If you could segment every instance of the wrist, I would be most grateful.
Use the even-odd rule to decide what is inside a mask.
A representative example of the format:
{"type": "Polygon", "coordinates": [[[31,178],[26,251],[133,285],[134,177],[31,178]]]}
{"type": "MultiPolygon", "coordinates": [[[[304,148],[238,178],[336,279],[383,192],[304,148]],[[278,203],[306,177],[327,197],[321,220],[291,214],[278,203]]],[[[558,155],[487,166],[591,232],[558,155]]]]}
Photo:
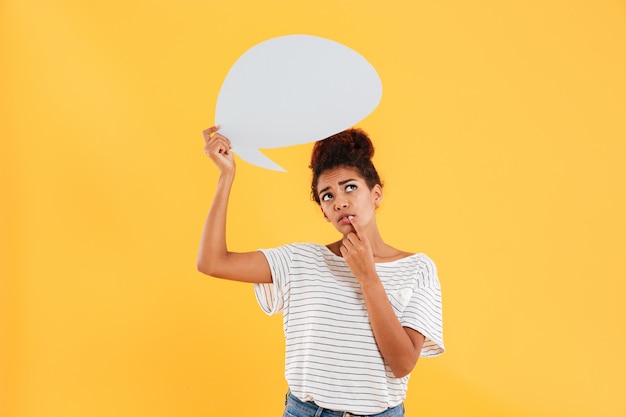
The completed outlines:
{"type": "Polygon", "coordinates": [[[235,169],[228,171],[221,171],[219,177],[218,181],[221,182],[231,183],[234,181],[235,175],[235,169]]]}
{"type": "Polygon", "coordinates": [[[379,275],[374,271],[372,272],[367,272],[358,276],[358,280],[363,290],[370,290],[377,287],[382,286],[379,275]]]}

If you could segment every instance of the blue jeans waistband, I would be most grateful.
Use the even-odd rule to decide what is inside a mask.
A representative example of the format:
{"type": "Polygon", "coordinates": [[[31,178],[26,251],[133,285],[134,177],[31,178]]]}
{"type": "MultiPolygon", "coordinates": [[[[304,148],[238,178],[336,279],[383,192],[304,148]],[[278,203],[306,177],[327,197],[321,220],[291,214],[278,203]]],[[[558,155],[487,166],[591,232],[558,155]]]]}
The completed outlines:
{"type": "Polygon", "coordinates": [[[312,402],[305,402],[300,400],[288,391],[286,398],[286,407],[283,417],[400,417],[404,416],[404,408],[403,404],[390,408],[380,413],[364,416],[366,415],[358,415],[343,411],[336,411],[322,408],[312,402]]]}

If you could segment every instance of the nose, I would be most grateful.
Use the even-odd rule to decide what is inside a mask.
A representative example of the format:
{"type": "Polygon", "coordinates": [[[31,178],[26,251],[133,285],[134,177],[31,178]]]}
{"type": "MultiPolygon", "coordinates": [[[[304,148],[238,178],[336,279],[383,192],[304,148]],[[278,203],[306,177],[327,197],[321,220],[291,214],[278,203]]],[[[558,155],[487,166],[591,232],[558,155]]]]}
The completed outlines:
{"type": "Polygon", "coordinates": [[[348,207],[348,203],[346,199],[344,198],[336,198],[335,201],[335,210],[339,211],[348,207]]]}

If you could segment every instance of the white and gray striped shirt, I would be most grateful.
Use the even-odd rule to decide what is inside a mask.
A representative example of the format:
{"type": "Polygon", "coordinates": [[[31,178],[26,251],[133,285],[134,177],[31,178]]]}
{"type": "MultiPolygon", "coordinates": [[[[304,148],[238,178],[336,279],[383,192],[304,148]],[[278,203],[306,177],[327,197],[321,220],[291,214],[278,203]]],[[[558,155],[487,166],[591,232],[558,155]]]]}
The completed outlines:
{"type": "MultiPolygon", "coordinates": [[[[334,254],[325,246],[316,244],[291,244],[276,248],[262,250],[269,263],[273,279],[273,284],[255,284],[255,295],[262,309],[270,315],[282,312],[286,346],[285,375],[292,394],[304,401],[312,401],[324,408],[346,411],[356,414],[374,414],[404,402],[409,377],[396,378],[378,350],[369,321],[360,286],[344,260],[334,254]]],[[[437,356],[443,352],[441,293],[435,264],[424,254],[416,254],[394,261],[376,264],[376,268],[394,310],[402,325],[418,331],[426,337],[421,353],[422,357],[437,356]]]]}

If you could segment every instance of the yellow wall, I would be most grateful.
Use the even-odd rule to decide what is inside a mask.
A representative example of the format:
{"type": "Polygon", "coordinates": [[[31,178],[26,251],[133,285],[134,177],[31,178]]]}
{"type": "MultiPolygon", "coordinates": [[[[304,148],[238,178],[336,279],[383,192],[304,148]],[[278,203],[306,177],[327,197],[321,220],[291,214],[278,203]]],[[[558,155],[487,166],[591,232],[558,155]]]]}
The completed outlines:
{"type": "MultiPolygon", "coordinates": [[[[446,355],[420,361],[410,384],[407,416],[626,416],[626,256],[626,9],[623,2],[551,0],[542,2],[464,1],[230,1],[154,0],[66,1],[2,0],[0,4],[0,415],[8,417],[129,416],[278,416],[285,389],[281,319],[266,317],[257,306],[249,286],[206,278],[195,271],[195,257],[201,230],[218,174],[202,152],[201,130],[212,123],[215,101],[223,77],[239,55],[261,40],[300,32],[334,39],[360,52],[377,68],[385,86],[381,105],[360,126],[370,132],[378,146],[376,161],[386,183],[386,196],[378,217],[386,240],[406,250],[427,252],[438,264],[444,293],[446,355]]],[[[229,218],[231,249],[248,250],[295,241],[327,242],[337,237],[308,198],[308,144],[268,152],[289,173],[269,172],[240,162],[229,218]]]]}

